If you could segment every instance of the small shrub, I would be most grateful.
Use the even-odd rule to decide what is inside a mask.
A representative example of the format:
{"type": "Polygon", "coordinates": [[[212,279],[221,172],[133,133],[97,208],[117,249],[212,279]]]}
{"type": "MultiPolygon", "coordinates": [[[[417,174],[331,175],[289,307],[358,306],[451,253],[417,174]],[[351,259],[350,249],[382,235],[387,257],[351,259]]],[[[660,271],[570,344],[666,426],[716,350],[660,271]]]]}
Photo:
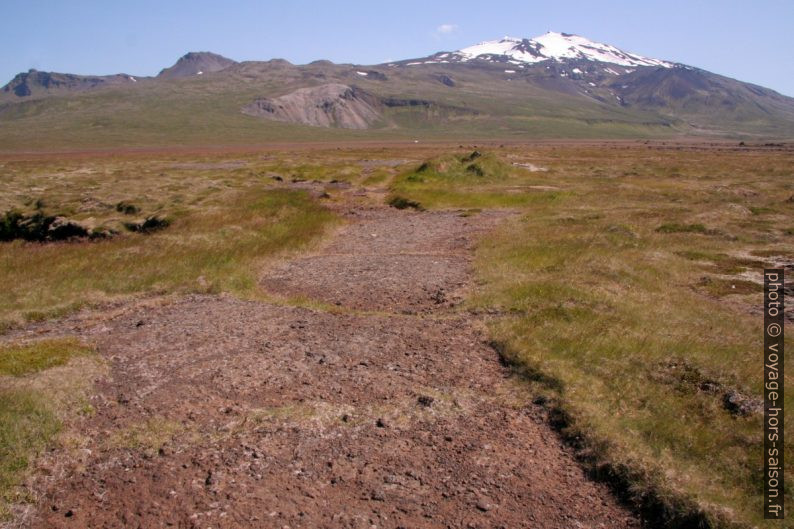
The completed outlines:
{"type": "Polygon", "coordinates": [[[85,227],[76,222],[60,216],[47,216],[40,212],[27,216],[17,211],[12,210],[5,213],[0,220],[0,241],[9,241],[18,239],[42,242],[86,237],[90,234],[85,227]]]}
{"type": "Polygon", "coordinates": [[[129,222],[124,224],[125,228],[133,232],[142,233],[150,233],[168,227],[170,224],[170,220],[156,216],[150,216],[139,222],[129,222]]]}
{"type": "Polygon", "coordinates": [[[482,156],[482,155],[479,151],[475,150],[467,156],[462,159],[463,162],[470,162],[482,156]]]}
{"type": "Polygon", "coordinates": [[[121,201],[116,204],[115,209],[119,212],[127,215],[131,215],[136,214],[140,212],[140,208],[131,203],[125,201],[121,201]]]}
{"type": "Polygon", "coordinates": [[[481,177],[485,174],[483,169],[477,164],[472,164],[468,166],[467,166],[466,170],[467,172],[475,175],[476,176],[481,177]]]}
{"type": "Polygon", "coordinates": [[[420,211],[424,209],[421,204],[415,201],[400,196],[396,196],[391,198],[388,202],[389,206],[399,209],[404,209],[411,208],[420,211]]]}
{"type": "Polygon", "coordinates": [[[63,240],[77,238],[83,238],[89,236],[88,230],[77,222],[71,221],[63,217],[56,217],[47,227],[45,239],[48,240],[63,240]]]}
{"type": "Polygon", "coordinates": [[[9,241],[18,238],[18,234],[20,233],[20,224],[23,217],[21,213],[12,210],[5,213],[1,219],[0,217],[0,241],[9,241]]]}

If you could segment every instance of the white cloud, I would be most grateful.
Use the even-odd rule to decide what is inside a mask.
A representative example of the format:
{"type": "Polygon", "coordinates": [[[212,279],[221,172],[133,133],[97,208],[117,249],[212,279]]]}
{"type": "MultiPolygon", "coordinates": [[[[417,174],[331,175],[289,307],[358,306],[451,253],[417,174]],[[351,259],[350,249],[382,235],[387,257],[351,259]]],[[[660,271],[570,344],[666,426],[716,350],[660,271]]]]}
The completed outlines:
{"type": "Polygon", "coordinates": [[[435,31],[436,36],[442,36],[449,35],[453,33],[458,30],[458,25],[454,24],[446,23],[438,26],[435,31]]]}

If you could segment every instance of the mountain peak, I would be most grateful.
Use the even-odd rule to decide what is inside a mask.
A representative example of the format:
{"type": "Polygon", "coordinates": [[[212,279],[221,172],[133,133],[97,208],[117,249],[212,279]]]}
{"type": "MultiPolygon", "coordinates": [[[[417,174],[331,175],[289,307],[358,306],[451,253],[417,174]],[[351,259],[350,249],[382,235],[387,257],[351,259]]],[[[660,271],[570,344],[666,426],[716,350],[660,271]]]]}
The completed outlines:
{"type": "Polygon", "coordinates": [[[235,61],[214,53],[208,52],[189,52],[184,55],[172,66],[161,71],[157,77],[162,78],[179,78],[216,72],[238,63],[235,61]]]}
{"type": "Polygon", "coordinates": [[[526,63],[530,64],[550,60],[559,61],[570,60],[590,60],[630,67],[641,66],[651,66],[672,67],[674,63],[646,57],[621,50],[613,46],[601,43],[573,34],[550,31],[542,35],[531,39],[524,39],[506,36],[499,40],[487,41],[454,52],[450,55],[461,63],[476,59],[502,62],[506,61],[516,64],[526,63]]]}

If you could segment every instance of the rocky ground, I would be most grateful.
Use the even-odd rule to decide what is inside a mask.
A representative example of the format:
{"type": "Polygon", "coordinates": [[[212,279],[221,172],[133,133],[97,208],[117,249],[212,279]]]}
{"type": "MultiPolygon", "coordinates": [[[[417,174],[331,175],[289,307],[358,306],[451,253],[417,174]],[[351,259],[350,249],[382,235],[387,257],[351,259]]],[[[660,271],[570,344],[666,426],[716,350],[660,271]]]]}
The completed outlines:
{"type": "Polygon", "coordinates": [[[410,212],[364,206],[345,210],[348,223],[314,253],[276,264],[264,273],[261,286],[275,297],[273,303],[240,300],[225,296],[190,296],[177,299],[143,301],[38,324],[12,334],[11,340],[75,335],[96,344],[110,371],[96,381],[92,415],[73,426],[72,445],[45,454],[28,486],[39,497],[36,507],[20,513],[21,524],[31,527],[330,528],[341,527],[604,528],[639,527],[639,520],[616,501],[604,485],[590,481],[549,426],[544,415],[490,347],[481,321],[459,307],[471,285],[471,245],[505,215],[485,212],[470,217],[453,212],[410,212]],[[322,302],[335,310],[301,309],[283,301],[299,297],[322,302]]]}

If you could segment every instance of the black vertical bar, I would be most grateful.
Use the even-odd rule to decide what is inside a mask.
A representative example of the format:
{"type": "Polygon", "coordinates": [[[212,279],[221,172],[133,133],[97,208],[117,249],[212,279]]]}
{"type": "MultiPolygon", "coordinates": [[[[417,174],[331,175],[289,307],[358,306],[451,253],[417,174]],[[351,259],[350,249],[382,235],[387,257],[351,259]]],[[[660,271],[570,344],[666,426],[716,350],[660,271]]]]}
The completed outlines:
{"type": "Polygon", "coordinates": [[[783,408],[784,378],[784,269],[764,269],[764,474],[764,519],[781,519],[785,518],[784,507],[784,412],[783,408]]]}

